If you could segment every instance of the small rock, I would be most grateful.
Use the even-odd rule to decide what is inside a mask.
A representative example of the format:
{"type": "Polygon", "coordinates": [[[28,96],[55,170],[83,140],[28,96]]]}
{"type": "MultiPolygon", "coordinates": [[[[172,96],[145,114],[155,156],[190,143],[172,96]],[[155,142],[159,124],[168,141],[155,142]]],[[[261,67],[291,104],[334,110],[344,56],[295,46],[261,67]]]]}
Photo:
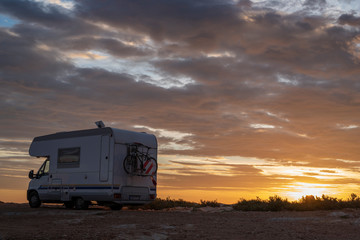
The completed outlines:
{"type": "Polygon", "coordinates": [[[360,225],[360,218],[359,218],[355,220],[354,224],[356,225],[360,225]]]}
{"type": "Polygon", "coordinates": [[[113,226],[113,228],[122,229],[136,229],[136,224],[123,224],[119,225],[113,226]]]}
{"type": "Polygon", "coordinates": [[[339,211],[337,212],[331,212],[329,215],[329,216],[334,217],[349,217],[349,215],[343,212],[339,211]]]}

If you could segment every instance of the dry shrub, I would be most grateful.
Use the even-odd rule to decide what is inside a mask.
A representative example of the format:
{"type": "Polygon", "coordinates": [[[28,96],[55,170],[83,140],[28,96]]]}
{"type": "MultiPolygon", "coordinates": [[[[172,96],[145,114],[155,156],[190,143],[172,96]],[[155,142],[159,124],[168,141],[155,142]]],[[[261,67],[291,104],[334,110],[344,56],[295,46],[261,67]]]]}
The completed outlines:
{"type": "Polygon", "coordinates": [[[191,202],[186,201],[182,199],[174,200],[176,199],[171,199],[168,197],[165,199],[157,198],[152,202],[141,207],[141,208],[146,209],[150,209],[159,210],[171,208],[180,207],[196,207],[198,204],[191,202]]]}
{"type": "Polygon", "coordinates": [[[242,199],[232,206],[235,210],[248,211],[279,211],[287,209],[289,204],[290,204],[287,199],[283,199],[276,195],[274,196],[268,198],[270,199],[266,200],[262,200],[258,197],[254,200],[248,200],[242,199]]]}
{"type": "Polygon", "coordinates": [[[217,202],[217,200],[207,201],[209,200],[200,200],[200,207],[207,207],[205,206],[214,207],[220,207],[220,203],[217,202]]]}
{"type": "Polygon", "coordinates": [[[275,195],[267,200],[262,200],[257,197],[256,200],[246,200],[242,199],[232,206],[235,210],[246,211],[279,211],[283,210],[300,211],[326,210],[332,210],[348,208],[360,208],[360,198],[356,194],[352,193],[349,198],[345,201],[341,199],[336,198],[325,195],[319,197],[311,195],[304,196],[300,199],[296,201],[290,202],[286,199],[282,199],[281,197],[275,195]]]}

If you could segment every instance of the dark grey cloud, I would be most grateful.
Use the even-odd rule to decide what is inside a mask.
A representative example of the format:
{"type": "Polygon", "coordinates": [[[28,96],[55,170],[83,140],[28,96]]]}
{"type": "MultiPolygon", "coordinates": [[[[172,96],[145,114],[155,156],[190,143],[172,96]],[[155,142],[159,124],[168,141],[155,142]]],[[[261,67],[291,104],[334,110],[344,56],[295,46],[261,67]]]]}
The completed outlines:
{"type": "Polygon", "coordinates": [[[17,36],[1,29],[0,28],[1,48],[0,58],[1,76],[3,81],[8,81],[21,83],[25,86],[31,86],[32,84],[36,84],[36,86],[49,84],[49,81],[55,83],[57,77],[67,73],[66,72],[73,67],[60,59],[57,59],[61,57],[54,51],[41,51],[36,48],[36,41],[32,39],[28,39],[17,36]]]}
{"type": "Polygon", "coordinates": [[[208,1],[166,1],[165,0],[152,2],[146,1],[109,1],[106,5],[97,1],[77,1],[76,10],[79,15],[86,18],[104,22],[112,25],[116,27],[121,27],[130,28],[147,34],[156,40],[161,40],[164,38],[177,39],[187,37],[192,37],[201,36],[202,32],[195,31],[204,26],[204,30],[210,26],[206,26],[206,22],[210,20],[211,22],[215,23],[215,19],[219,24],[230,23],[228,20],[236,18],[237,11],[231,1],[220,1],[216,0],[208,1]],[[189,28],[193,28],[192,32],[189,28]]]}
{"type": "Polygon", "coordinates": [[[43,24],[48,24],[48,26],[65,26],[70,23],[71,17],[66,14],[64,9],[54,5],[46,5],[46,6],[42,3],[33,1],[23,0],[16,1],[6,0],[2,0],[0,6],[0,11],[4,13],[10,14],[15,17],[23,21],[27,22],[31,22],[43,24]]]}
{"type": "Polygon", "coordinates": [[[323,6],[327,4],[327,1],[325,0],[307,0],[302,4],[305,6],[312,7],[316,6],[314,7],[319,6],[323,6]]]}
{"type": "Polygon", "coordinates": [[[357,17],[352,14],[342,14],[339,18],[338,20],[340,24],[344,25],[345,24],[353,26],[360,26],[360,17],[357,17]]]}
{"type": "Polygon", "coordinates": [[[241,7],[251,7],[253,4],[253,2],[249,0],[242,0],[238,1],[237,5],[241,7]]]}

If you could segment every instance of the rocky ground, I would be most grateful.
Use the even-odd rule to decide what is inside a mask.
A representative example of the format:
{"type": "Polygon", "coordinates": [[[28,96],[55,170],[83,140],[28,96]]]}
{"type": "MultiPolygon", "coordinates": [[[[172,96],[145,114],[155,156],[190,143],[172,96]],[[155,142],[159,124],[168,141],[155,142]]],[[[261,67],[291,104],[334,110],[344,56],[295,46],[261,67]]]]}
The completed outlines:
{"type": "Polygon", "coordinates": [[[1,203],[0,208],[0,240],[7,239],[327,239],[360,239],[360,210],[349,209],[336,211],[323,211],[291,212],[287,211],[275,212],[245,212],[235,211],[230,207],[213,208],[209,207],[193,209],[189,208],[177,208],[158,211],[125,209],[118,211],[113,211],[107,208],[93,206],[88,210],[69,210],[60,205],[44,205],[37,209],[32,209],[26,204],[19,204],[1,203]]]}

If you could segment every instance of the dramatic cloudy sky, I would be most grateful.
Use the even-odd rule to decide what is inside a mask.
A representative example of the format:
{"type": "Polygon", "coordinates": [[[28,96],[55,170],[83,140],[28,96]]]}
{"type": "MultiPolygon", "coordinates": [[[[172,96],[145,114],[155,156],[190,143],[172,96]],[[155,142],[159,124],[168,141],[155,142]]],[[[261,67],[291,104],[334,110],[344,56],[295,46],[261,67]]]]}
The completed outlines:
{"type": "Polygon", "coordinates": [[[348,197],[351,192],[359,193],[360,177],[360,0],[242,0],[238,1],[212,0],[65,0],[0,0],[0,201],[24,201],[28,181],[27,174],[30,169],[38,169],[42,161],[28,156],[28,148],[33,137],[55,132],[93,128],[95,120],[103,120],[107,126],[156,134],[159,142],[159,196],[192,200],[207,199],[233,203],[242,198],[265,197],[276,194],[293,199],[308,194],[348,197]]]}

